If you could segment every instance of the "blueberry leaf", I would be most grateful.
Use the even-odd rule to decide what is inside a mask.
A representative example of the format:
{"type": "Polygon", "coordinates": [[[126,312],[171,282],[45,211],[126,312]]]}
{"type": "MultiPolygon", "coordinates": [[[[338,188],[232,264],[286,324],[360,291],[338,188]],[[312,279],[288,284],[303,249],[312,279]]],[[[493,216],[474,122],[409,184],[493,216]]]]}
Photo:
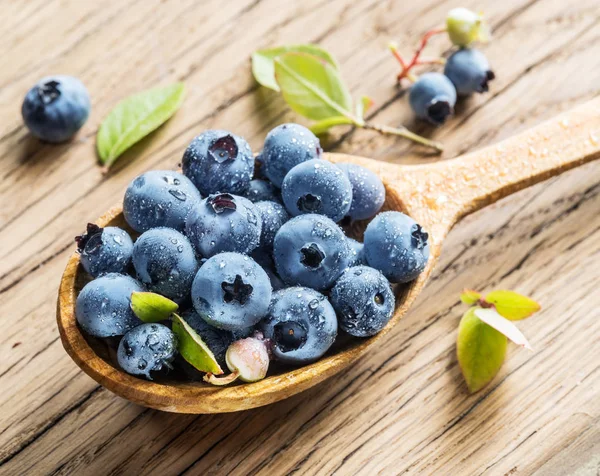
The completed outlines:
{"type": "Polygon", "coordinates": [[[477,308],[475,311],[475,315],[484,322],[503,334],[514,343],[524,347],[529,350],[533,350],[525,337],[517,327],[509,320],[500,315],[495,309],[491,309],[477,308]]]}
{"type": "Polygon", "coordinates": [[[342,116],[335,116],[314,123],[310,126],[310,130],[316,135],[320,135],[326,133],[330,128],[338,125],[349,124],[354,124],[354,121],[352,119],[342,116]]]}
{"type": "Polygon", "coordinates": [[[214,355],[210,349],[204,342],[198,333],[182,318],[177,314],[173,314],[172,329],[178,340],[178,350],[182,357],[199,371],[218,375],[223,374],[223,371],[217,362],[214,355]]]}
{"type": "Polygon", "coordinates": [[[325,61],[315,56],[303,53],[287,53],[274,59],[275,71],[275,77],[285,100],[294,111],[312,120],[319,121],[335,117],[344,116],[355,122],[361,122],[352,116],[352,99],[337,70],[325,61]]]}
{"type": "Polygon", "coordinates": [[[496,290],[486,295],[485,300],[487,302],[495,307],[499,314],[510,320],[518,320],[525,319],[541,309],[540,304],[530,298],[509,290],[496,290]]]}
{"type": "Polygon", "coordinates": [[[500,369],[504,361],[507,347],[507,340],[506,336],[481,320],[475,313],[480,307],[472,307],[463,315],[459,327],[457,341],[457,357],[461,370],[470,392],[474,393],[481,389],[491,381],[500,369]]]}
{"type": "Polygon", "coordinates": [[[178,308],[177,304],[164,296],[150,292],[133,292],[131,296],[131,308],[136,316],[145,323],[154,323],[168,319],[178,308]]]}
{"type": "Polygon", "coordinates": [[[461,301],[465,304],[472,305],[473,305],[477,303],[481,297],[481,294],[476,291],[467,289],[464,289],[460,296],[461,301]]]}
{"type": "Polygon", "coordinates": [[[111,166],[119,156],[136,143],[166,122],[179,108],[183,100],[184,94],[184,83],[176,83],[167,86],[150,89],[126,98],[117,104],[115,108],[110,112],[101,125],[97,134],[97,149],[101,163],[107,168],[111,166]]]}
{"type": "Polygon", "coordinates": [[[252,72],[257,82],[261,85],[276,91],[281,91],[275,77],[275,72],[274,59],[282,55],[291,52],[307,53],[316,56],[331,65],[334,69],[338,69],[337,61],[325,50],[316,45],[308,44],[284,46],[256,51],[252,56],[252,72]]]}

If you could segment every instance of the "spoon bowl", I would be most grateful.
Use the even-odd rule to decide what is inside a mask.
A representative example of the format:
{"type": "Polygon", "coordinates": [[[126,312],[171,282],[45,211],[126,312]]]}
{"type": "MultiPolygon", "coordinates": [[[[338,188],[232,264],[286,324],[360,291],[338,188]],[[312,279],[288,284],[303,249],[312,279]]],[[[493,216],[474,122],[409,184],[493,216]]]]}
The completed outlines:
{"type": "MultiPolygon", "coordinates": [[[[110,343],[85,335],[77,325],[75,314],[76,297],[88,278],[79,263],[79,254],[75,252],[69,259],[60,284],[57,307],[57,321],[63,347],[79,367],[96,381],[116,394],[137,404],[160,410],[181,413],[220,413],[244,410],[276,402],[314,386],[352,364],[401,320],[423,288],[432,272],[439,256],[443,240],[454,224],[464,216],[517,191],[582,164],[600,157],[600,99],[599,97],[523,133],[497,144],[452,160],[414,166],[397,165],[345,154],[325,153],[325,158],[335,163],[352,162],[369,168],[381,177],[386,188],[386,200],[383,209],[401,211],[411,216],[428,231],[430,238],[430,258],[424,271],[414,282],[396,287],[396,308],[392,319],[380,333],[367,339],[339,339],[324,357],[314,363],[298,368],[277,368],[261,381],[218,388],[202,382],[178,380],[147,381],[130,375],[119,369],[110,343]]],[[[118,226],[128,229],[120,205],[112,208],[95,222],[100,226],[118,226]]],[[[361,223],[353,231],[360,235],[361,223]]]]}

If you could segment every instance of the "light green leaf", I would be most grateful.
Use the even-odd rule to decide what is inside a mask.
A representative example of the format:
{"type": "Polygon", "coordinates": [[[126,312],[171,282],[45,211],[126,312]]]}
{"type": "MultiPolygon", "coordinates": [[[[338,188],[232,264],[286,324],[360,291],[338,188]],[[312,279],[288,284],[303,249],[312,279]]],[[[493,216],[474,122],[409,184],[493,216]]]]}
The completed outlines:
{"type": "Polygon", "coordinates": [[[541,309],[540,304],[530,298],[509,290],[500,290],[491,292],[485,297],[485,301],[494,305],[499,314],[510,320],[518,320],[525,319],[541,309]]]}
{"type": "Polygon", "coordinates": [[[275,74],[274,59],[286,53],[293,52],[305,53],[313,55],[323,60],[332,66],[333,68],[338,69],[337,62],[327,51],[316,45],[310,44],[301,44],[297,45],[284,46],[256,51],[252,56],[252,68],[253,74],[258,83],[275,91],[279,91],[280,89],[275,79],[275,74]]]}
{"type": "Polygon", "coordinates": [[[212,352],[202,339],[187,322],[178,315],[173,313],[172,329],[178,340],[178,351],[184,359],[198,370],[204,372],[219,375],[223,373],[212,352]]]}
{"type": "Polygon", "coordinates": [[[461,301],[465,304],[469,305],[473,305],[477,303],[481,297],[481,294],[476,291],[467,289],[464,289],[460,296],[461,301]]]}
{"type": "Polygon", "coordinates": [[[281,89],[284,99],[294,111],[312,120],[321,120],[333,117],[343,116],[354,119],[352,115],[352,100],[348,91],[342,81],[338,71],[328,63],[314,56],[302,53],[287,53],[275,59],[275,74],[276,80],[281,89]]]}
{"type": "Polygon", "coordinates": [[[354,121],[352,119],[342,116],[336,116],[330,118],[319,121],[314,123],[310,126],[310,130],[316,135],[320,135],[325,133],[332,127],[339,125],[348,124],[354,124],[354,121]]]}
{"type": "Polygon", "coordinates": [[[168,86],[154,88],[131,96],[121,101],[107,116],[100,127],[97,136],[97,148],[101,163],[106,167],[110,167],[120,155],[133,145],[163,124],[177,111],[181,104],[184,96],[184,83],[176,83],[168,86]]]}
{"type": "Polygon", "coordinates": [[[475,311],[480,307],[472,307],[463,315],[459,327],[457,341],[457,356],[460,367],[470,392],[475,393],[489,383],[498,372],[504,362],[507,345],[507,337],[490,326],[477,317],[475,311]]]}
{"type": "Polygon", "coordinates": [[[362,96],[360,101],[356,104],[356,116],[361,119],[364,119],[364,115],[366,114],[368,110],[374,103],[373,101],[370,97],[366,96],[362,96]]]}
{"type": "Polygon", "coordinates": [[[150,292],[133,292],[131,296],[131,308],[137,317],[144,322],[148,323],[157,322],[168,319],[173,312],[177,311],[178,305],[169,299],[161,295],[150,292]]]}

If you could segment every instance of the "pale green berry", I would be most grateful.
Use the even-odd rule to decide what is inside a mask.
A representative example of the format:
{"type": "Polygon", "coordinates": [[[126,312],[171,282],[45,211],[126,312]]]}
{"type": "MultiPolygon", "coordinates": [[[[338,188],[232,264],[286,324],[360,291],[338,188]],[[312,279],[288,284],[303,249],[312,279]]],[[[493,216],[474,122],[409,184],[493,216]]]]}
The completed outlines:
{"type": "Polygon", "coordinates": [[[489,29],[481,13],[477,13],[465,8],[456,8],[449,11],[446,20],[446,28],[451,41],[455,45],[461,47],[465,47],[476,41],[487,42],[490,37],[489,29]]]}

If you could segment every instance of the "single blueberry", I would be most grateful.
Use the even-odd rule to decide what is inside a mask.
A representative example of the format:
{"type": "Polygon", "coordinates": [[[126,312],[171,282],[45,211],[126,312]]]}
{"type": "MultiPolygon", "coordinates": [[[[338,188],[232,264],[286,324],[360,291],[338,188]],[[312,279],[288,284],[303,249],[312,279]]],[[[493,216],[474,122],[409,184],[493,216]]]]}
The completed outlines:
{"type": "Polygon", "coordinates": [[[320,358],[331,346],[336,339],[338,325],[334,309],[324,295],[314,290],[303,287],[291,287],[273,293],[267,316],[262,320],[258,326],[266,338],[271,340],[273,357],[281,362],[298,365],[312,362],[320,358]]]}
{"type": "Polygon", "coordinates": [[[411,87],[409,95],[409,101],[412,109],[418,118],[425,120],[435,125],[440,125],[444,123],[448,117],[453,114],[457,96],[456,90],[453,84],[444,74],[432,72],[422,74],[419,78],[411,87]]]}
{"type": "Polygon", "coordinates": [[[211,257],[222,252],[235,252],[247,254],[259,246],[262,226],[261,214],[254,204],[244,197],[227,194],[215,194],[208,197],[201,202],[199,206],[193,209],[186,220],[186,233],[192,243],[200,254],[205,257],[211,257]]]}
{"type": "Polygon", "coordinates": [[[259,158],[263,165],[265,175],[276,187],[281,187],[285,176],[292,168],[298,164],[308,160],[321,158],[323,152],[318,138],[307,128],[298,124],[290,123],[286,123],[278,126],[270,131],[266,137],[263,150],[260,155],[259,158]]]}
{"type": "Polygon", "coordinates": [[[27,127],[33,135],[42,140],[54,143],[64,142],[72,137],[85,123],[90,113],[91,105],[88,91],[80,80],[72,76],[58,75],[43,78],[32,88],[27,92],[22,105],[22,117],[27,127]]]}
{"type": "Polygon", "coordinates": [[[88,273],[94,277],[107,273],[125,273],[130,263],[133,249],[133,243],[128,233],[117,227],[111,227],[101,228],[94,224],[88,223],[86,233],[75,238],[80,256],[80,260],[83,267],[88,273]]]}
{"type": "Polygon", "coordinates": [[[413,280],[425,269],[429,256],[428,233],[410,217],[400,212],[390,212],[381,213],[370,222],[364,234],[364,243],[365,255],[369,266],[381,271],[390,282],[397,283],[405,283],[413,280]]]}
{"type": "Polygon", "coordinates": [[[133,328],[124,335],[120,342],[117,352],[117,359],[120,367],[126,372],[133,375],[142,375],[152,381],[151,371],[160,371],[163,367],[172,368],[171,364],[177,353],[177,343],[176,336],[167,326],[156,323],[146,323],[133,328]]]}
{"type": "Polygon", "coordinates": [[[203,195],[215,194],[220,192],[225,193],[241,194],[248,189],[254,170],[254,158],[249,144],[242,138],[229,132],[221,130],[207,130],[193,140],[184,153],[182,164],[183,173],[193,182],[203,195]]]}
{"type": "Polygon", "coordinates": [[[140,233],[156,227],[167,227],[182,231],[184,227],[186,218],[190,210],[197,207],[201,199],[200,193],[189,179],[181,174],[173,171],[149,171],[133,179],[126,191],[123,204],[123,214],[128,224],[136,231],[140,233]]]}
{"type": "Polygon", "coordinates": [[[199,270],[193,282],[192,289],[192,299],[195,310],[207,323],[220,329],[231,330],[240,330],[254,325],[266,314],[271,296],[271,286],[269,278],[266,273],[254,260],[240,253],[221,253],[207,260],[199,270]]]}
{"type": "Polygon", "coordinates": [[[189,295],[192,283],[199,266],[192,246],[187,238],[181,233],[171,228],[154,228],[142,234],[134,243],[132,260],[138,278],[150,291],[155,292],[181,303],[189,295]]]}
{"type": "Polygon", "coordinates": [[[78,295],[76,302],[76,318],[82,329],[89,334],[96,337],[104,337],[119,336],[124,334],[131,329],[142,323],[134,314],[130,306],[132,293],[145,291],[142,285],[130,276],[113,273],[109,273],[94,280],[85,285],[78,295]]]}
{"type": "Polygon", "coordinates": [[[209,348],[215,357],[220,366],[225,371],[227,367],[225,357],[228,346],[236,340],[232,332],[216,328],[207,323],[199,314],[192,310],[183,313],[181,317],[192,327],[195,332],[199,334],[203,341],[209,348]]]}
{"type": "Polygon", "coordinates": [[[331,287],[351,261],[350,249],[343,231],[330,219],[321,215],[309,214],[299,216],[292,219],[282,226],[276,235],[274,242],[274,258],[277,270],[282,279],[288,284],[304,286],[319,290],[325,290],[331,287]]]}
{"type": "Polygon", "coordinates": [[[314,213],[324,215],[336,222],[341,220],[349,211],[352,203],[352,185],[348,178],[340,168],[325,160],[313,159],[297,165],[291,169],[285,177],[282,187],[282,198],[287,209],[292,216],[310,213],[314,213]]]}
{"type": "Polygon", "coordinates": [[[260,248],[272,249],[274,239],[276,234],[283,224],[287,222],[290,218],[290,217],[286,210],[281,204],[271,201],[261,201],[254,204],[262,217],[262,228],[260,242],[260,248]]]}
{"type": "Polygon", "coordinates": [[[459,95],[469,95],[473,93],[483,93],[489,90],[488,82],[496,77],[491,69],[488,61],[484,54],[475,49],[460,49],[452,54],[445,63],[444,73],[451,81],[454,85],[459,95]]]}
{"type": "Polygon", "coordinates": [[[364,244],[357,241],[353,239],[348,237],[347,242],[350,248],[350,260],[348,266],[350,267],[362,265],[367,265],[364,249],[364,244]]]}
{"type": "Polygon", "coordinates": [[[372,268],[365,266],[356,266],[346,270],[338,280],[332,290],[330,295],[331,303],[338,314],[338,323],[343,330],[355,337],[366,337],[374,335],[381,331],[389,321],[394,311],[395,298],[389,283],[382,273],[372,268]]]}
{"type": "Polygon", "coordinates": [[[385,200],[385,188],[380,178],[372,171],[364,167],[355,164],[347,163],[335,164],[343,171],[350,181],[352,188],[352,200],[350,208],[347,215],[352,220],[361,220],[368,219],[376,215],[381,208],[385,200]]]}
{"type": "Polygon", "coordinates": [[[271,201],[280,202],[280,194],[276,187],[268,181],[259,179],[252,179],[250,183],[248,190],[244,194],[244,196],[253,202],[266,201],[271,201]]]}

